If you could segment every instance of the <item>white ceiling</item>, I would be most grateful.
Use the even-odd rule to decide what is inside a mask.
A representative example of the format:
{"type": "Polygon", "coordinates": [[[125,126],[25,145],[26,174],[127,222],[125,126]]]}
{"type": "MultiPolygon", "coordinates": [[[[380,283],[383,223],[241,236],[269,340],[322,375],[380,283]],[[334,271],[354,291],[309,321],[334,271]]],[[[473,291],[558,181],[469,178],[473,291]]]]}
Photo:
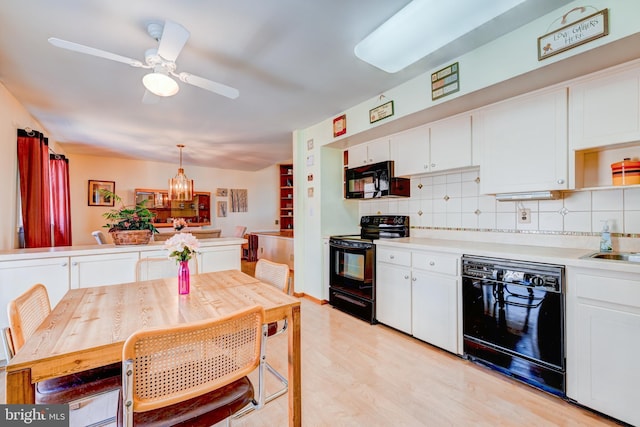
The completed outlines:
{"type": "Polygon", "coordinates": [[[185,144],[183,164],[242,170],[257,170],[292,158],[292,130],[308,127],[377,95],[493,39],[570,2],[566,0],[529,0],[508,13],[398,73],[389,74],[357,59],[353,53],[354,45],[406,4],[409,0],[107,0],[3,0],[0,6],[0,80],[42,125],[47,136],[61,144],[67,153],[113,156],[173,163],[180,157],[176,144],[185,144]],[[167,19],[180,23],[192,33],[176,62],[178,69],[237,88],[241,94],[235,101],[181,82],[178,94],[151,105],[142,103],[144,88],[141,81],[147,70],[54,47],[46,41],[50,37],[56,37],[143,61],[145,50],[158,46],[145,30],[149,22],[163,22],[167,19]]]}

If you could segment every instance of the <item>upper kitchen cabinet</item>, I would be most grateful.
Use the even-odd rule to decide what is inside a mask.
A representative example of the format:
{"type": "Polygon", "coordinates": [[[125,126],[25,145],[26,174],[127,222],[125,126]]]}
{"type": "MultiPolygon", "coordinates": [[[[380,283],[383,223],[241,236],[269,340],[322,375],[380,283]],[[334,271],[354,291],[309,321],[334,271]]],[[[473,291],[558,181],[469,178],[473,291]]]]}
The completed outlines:
{"type": "Polygon", "coordinates": [[[394,160],[394,170],[395,176],[406,176],[416,174],[425,173],[430,171],[429,162],[429,127],[425,125],[408,130],[391,136],[390,143],[391,159],[394,160]]]}
{"type": "Polygon", "coordinates": [[[570,179],[575,179],[571,188],[600,188],[612,186],[611,164],[630,158],[634,160],[640,159],[640,63],[636,60],[634,63],[612,68],[580,79],[569,86],[569,156],[570,179]]]}
{"type": "Polygon", "coordinates": [[[436,172],[465,167],[472,166],[471,116],[467,113],[405,131],[391,136],[390,142],[391,158],[394,162],[395,176],[405,176],[430,172],[436,172]]]}
{"type": "Polygon", "coordinates": [[[350,168],[367,165],[389,160],[390,159],[389,146],[389,138],[383,138],[348,148],[348,167],[350,168]]]}
{"type": "Polygon", "coordinates": [[[472,152],[471,115],[467,113],[452,117],[430,124],[430,171],[435,172],[459,168],[472,166],[472,152]]]}
{"type": "Polygon", "coordinates": [[[569,148],[574,150],[578,150],[636,141],[640,141],[640,64],[634,63],[633,65],[597,73],[591,77],[569,86],[570,118],[569,148]]]}
{"type": "Polygon", "coordinates": [[[535,92],[490,105],[477,111],[474,134],[478,138],[480,157],[480,190],[484,194],[554,190],[568,189],[567,98],[567,89],[563,87],[535,92]]]}

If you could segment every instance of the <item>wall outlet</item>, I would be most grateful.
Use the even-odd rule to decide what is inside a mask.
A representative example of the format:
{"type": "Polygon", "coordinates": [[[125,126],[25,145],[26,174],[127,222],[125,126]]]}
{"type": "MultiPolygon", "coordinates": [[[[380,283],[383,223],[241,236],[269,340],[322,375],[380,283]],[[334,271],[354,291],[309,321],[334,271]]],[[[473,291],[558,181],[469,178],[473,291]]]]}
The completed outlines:
{"type": "Polygon", "coordinates": [[[275,221],[275,225],[278,225],[279,224],[279,220],[277,218],[275,221]]]}
{"type": "Polygon", "coordinates": [[[521,224],[527,224],[531,223],[531,210],[526,208],[524,209],[519,209],[518,212],[518,223],[521,224]]]}

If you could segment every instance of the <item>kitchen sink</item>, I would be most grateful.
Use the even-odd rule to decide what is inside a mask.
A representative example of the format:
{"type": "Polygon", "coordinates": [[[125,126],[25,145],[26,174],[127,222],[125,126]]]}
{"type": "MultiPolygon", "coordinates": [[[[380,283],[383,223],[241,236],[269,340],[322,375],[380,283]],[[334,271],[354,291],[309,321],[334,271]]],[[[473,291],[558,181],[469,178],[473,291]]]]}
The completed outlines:
{"type": "Polygon", "coordinates": [[[640,252],[612,252],[608,253],[602,252],[597,252],[581,257],[584,259],[596,259],[609,260],[629,262],[636,262],[640,263],[640,252]]]}

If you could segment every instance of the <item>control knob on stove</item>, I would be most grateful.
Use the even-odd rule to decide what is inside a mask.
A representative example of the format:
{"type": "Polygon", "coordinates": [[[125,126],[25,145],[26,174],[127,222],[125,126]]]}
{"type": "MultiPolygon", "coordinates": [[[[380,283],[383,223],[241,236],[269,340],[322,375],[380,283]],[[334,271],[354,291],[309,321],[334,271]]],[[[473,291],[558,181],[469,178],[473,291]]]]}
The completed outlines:
{"type": "Polygon", "coordinates": [[[531,283],[535,286],[543,286],[545,285],[545,281],[544,277],[540,276],[535,276],[531,278],[531,283]]]}

